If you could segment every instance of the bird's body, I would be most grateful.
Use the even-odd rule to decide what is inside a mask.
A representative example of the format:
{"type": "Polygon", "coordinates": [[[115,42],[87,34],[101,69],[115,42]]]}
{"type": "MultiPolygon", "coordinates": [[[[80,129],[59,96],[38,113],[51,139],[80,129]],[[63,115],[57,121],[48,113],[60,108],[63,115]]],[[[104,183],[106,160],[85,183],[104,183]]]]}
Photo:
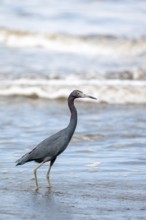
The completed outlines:
{"type": "Polygon", "coordinates": [[[50,161],[57,157],[57,156],[65,150],[70,140],[66,133],[66,129],[64,129],[53,135],[51,137],[47,138],[37,145],[33,150],[26,154],[21,158],[17,161],[17,165],[21,165],[27,162],[34,161],[39,163],[44,162],[50,161]]]}
{"type": "Polygon", "coordinates": [[[51,168],[57,157],[59,155],[65,150],[69,143],[74,133],[77,123],[77,113],[76,109],[74,105],[74,99],[83,97],[81,98],[87,97],[96,99],[94,97],[88,96],[84,94],[80,91],[76,90],[74,90],[70,95],[68,98],[68,104],[70,109],[71,115],[70,121],[68,126],[64,129],[49,137],[44,140],[40,143],[31,151],[23,156],[18,160],[16,165],[22,165],[28,162],[33,161],[40,163],[40,164],[34,171],[37,189],[38,189],[38,184],[37,177],[36,173],[38,168],[46,162],[50,161],[50,166],[47,175],[47,179],[50,187],[49,175],[51,168]]]}

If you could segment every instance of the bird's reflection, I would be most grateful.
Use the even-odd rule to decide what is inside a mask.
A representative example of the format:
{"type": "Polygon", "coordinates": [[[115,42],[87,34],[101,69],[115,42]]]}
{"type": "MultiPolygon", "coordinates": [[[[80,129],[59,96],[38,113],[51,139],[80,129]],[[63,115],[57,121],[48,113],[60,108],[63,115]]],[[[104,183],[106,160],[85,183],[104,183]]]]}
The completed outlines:
{"type": "Polygon", "coordinates": [[[71,213],[69,213],[69,209],[64,203],[64,206],[62,201],[63,199],[62,197],[60,201],[57,198],[57,193],[51,188],[47,188],[43,191],[42,190],[38,191],[34,191],[32,194],[31,201],[32,199],[31,206],[31,207],[33,211],[37,216],[37,218],[40,217],[41,219],[45,219],[47,218],[52,220],[61,219],[61,220],[68,219],[72,219],[71,213]]]}

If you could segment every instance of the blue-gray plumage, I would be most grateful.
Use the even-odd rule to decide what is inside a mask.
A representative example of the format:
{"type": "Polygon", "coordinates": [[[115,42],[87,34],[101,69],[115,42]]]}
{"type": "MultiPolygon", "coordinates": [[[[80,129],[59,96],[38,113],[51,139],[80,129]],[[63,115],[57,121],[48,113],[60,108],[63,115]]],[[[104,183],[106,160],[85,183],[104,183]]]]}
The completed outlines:
{"type": "Polygon", "coordinates": [[[71,114],[71,116],[69,124],[66,128],[51,136],[44,140],[39,144],[31,151],[23,156],[18,160],[16,165],[22,165],[28,162],[33,161],[40,163],[38,167],[34,170],[35,179],[36,183],[36,191],[39,188],[37,178],[37,169],[43,165],[46,162],[50,161],[50,164],[49,169],[46,176],[48,181],[49,187],[51,186],[50,183],[49,176],[51,168],[57,157],[59,155],[65,150],[69,143],[71,139],[76,128],[77,122],[77,111],[74,105],[74,100],[77,98],[88,98],[97,99],[93,97],[85,95],[84,93],[78,90],[75,90],[69,95],[68,100],[68,104],[71,114]]]}

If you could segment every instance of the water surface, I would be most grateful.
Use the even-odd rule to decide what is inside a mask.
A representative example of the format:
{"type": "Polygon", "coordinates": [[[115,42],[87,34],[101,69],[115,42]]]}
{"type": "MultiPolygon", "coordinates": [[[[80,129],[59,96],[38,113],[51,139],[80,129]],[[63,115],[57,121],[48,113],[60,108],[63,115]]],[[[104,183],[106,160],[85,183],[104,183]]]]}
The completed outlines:
{"type": "Polygon", "coordinates": [[[46,163],[38,172],[38,176],[40,187],[39,192],[35,192],[35,184],[33,174],[33,170],[37,164],[35,163],[29,163],[15,168],[15,161],[25,153],[32,149],[38,143],[45,138],[67,125],[69,120],[69,111],[64,101],[48,101],[45,99],[31,99],[14,97],[13,99],[0,98],[1,137],[0,146],[0,165],[1,169],[0,176],[0,186],[1,200],[0,213],[1,219],[9,218],[10,219],[41,219],[39,218],[48,219],[112,219],[116,217],[118,219],[145,219],[146,211],[146,206],[145,202],[146,196],[145,192],[146,190],[146,173],[145,164],[146,150],[145,146],[146,140],[146,126],[145,105],[103,105],[96,103],[91,103],[77,102],[79,117],[77,129],[71,143],[66,150],[57,160],[52,169],[51,175],[52,189],[48,190],[45,176],[48,168],[46,163]]]}

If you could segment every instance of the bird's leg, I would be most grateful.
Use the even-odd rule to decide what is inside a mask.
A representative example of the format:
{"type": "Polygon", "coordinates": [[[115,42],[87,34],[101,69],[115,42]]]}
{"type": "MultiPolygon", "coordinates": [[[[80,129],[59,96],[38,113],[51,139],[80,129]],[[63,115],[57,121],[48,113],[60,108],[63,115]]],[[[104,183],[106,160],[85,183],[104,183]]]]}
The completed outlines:
{"type": "Polygon", "coordinates": [[[53,165],[56,159],[57,158],[54,159],[50,161],[50,165],[47,173],[46,176],[48,183],[48,187],[51,188],[50,178],[49,177],[52,165],[53,165]]]}
{"type": "Polygon", "coordinates": [[[47,174],[46,173],[46,177],[48,182],[48,187],[51,188],[51,185],[49,176],[51,168],[51,161],[49,167],[47,174]]]}
{"type": "Polygon", "coordinates": [[[41,164],[34,169],[34,173],[36,185],[36,191],[38,191],[39,187],[37,177],[37,171],[44,163],[43,161],[41,164]]]}

